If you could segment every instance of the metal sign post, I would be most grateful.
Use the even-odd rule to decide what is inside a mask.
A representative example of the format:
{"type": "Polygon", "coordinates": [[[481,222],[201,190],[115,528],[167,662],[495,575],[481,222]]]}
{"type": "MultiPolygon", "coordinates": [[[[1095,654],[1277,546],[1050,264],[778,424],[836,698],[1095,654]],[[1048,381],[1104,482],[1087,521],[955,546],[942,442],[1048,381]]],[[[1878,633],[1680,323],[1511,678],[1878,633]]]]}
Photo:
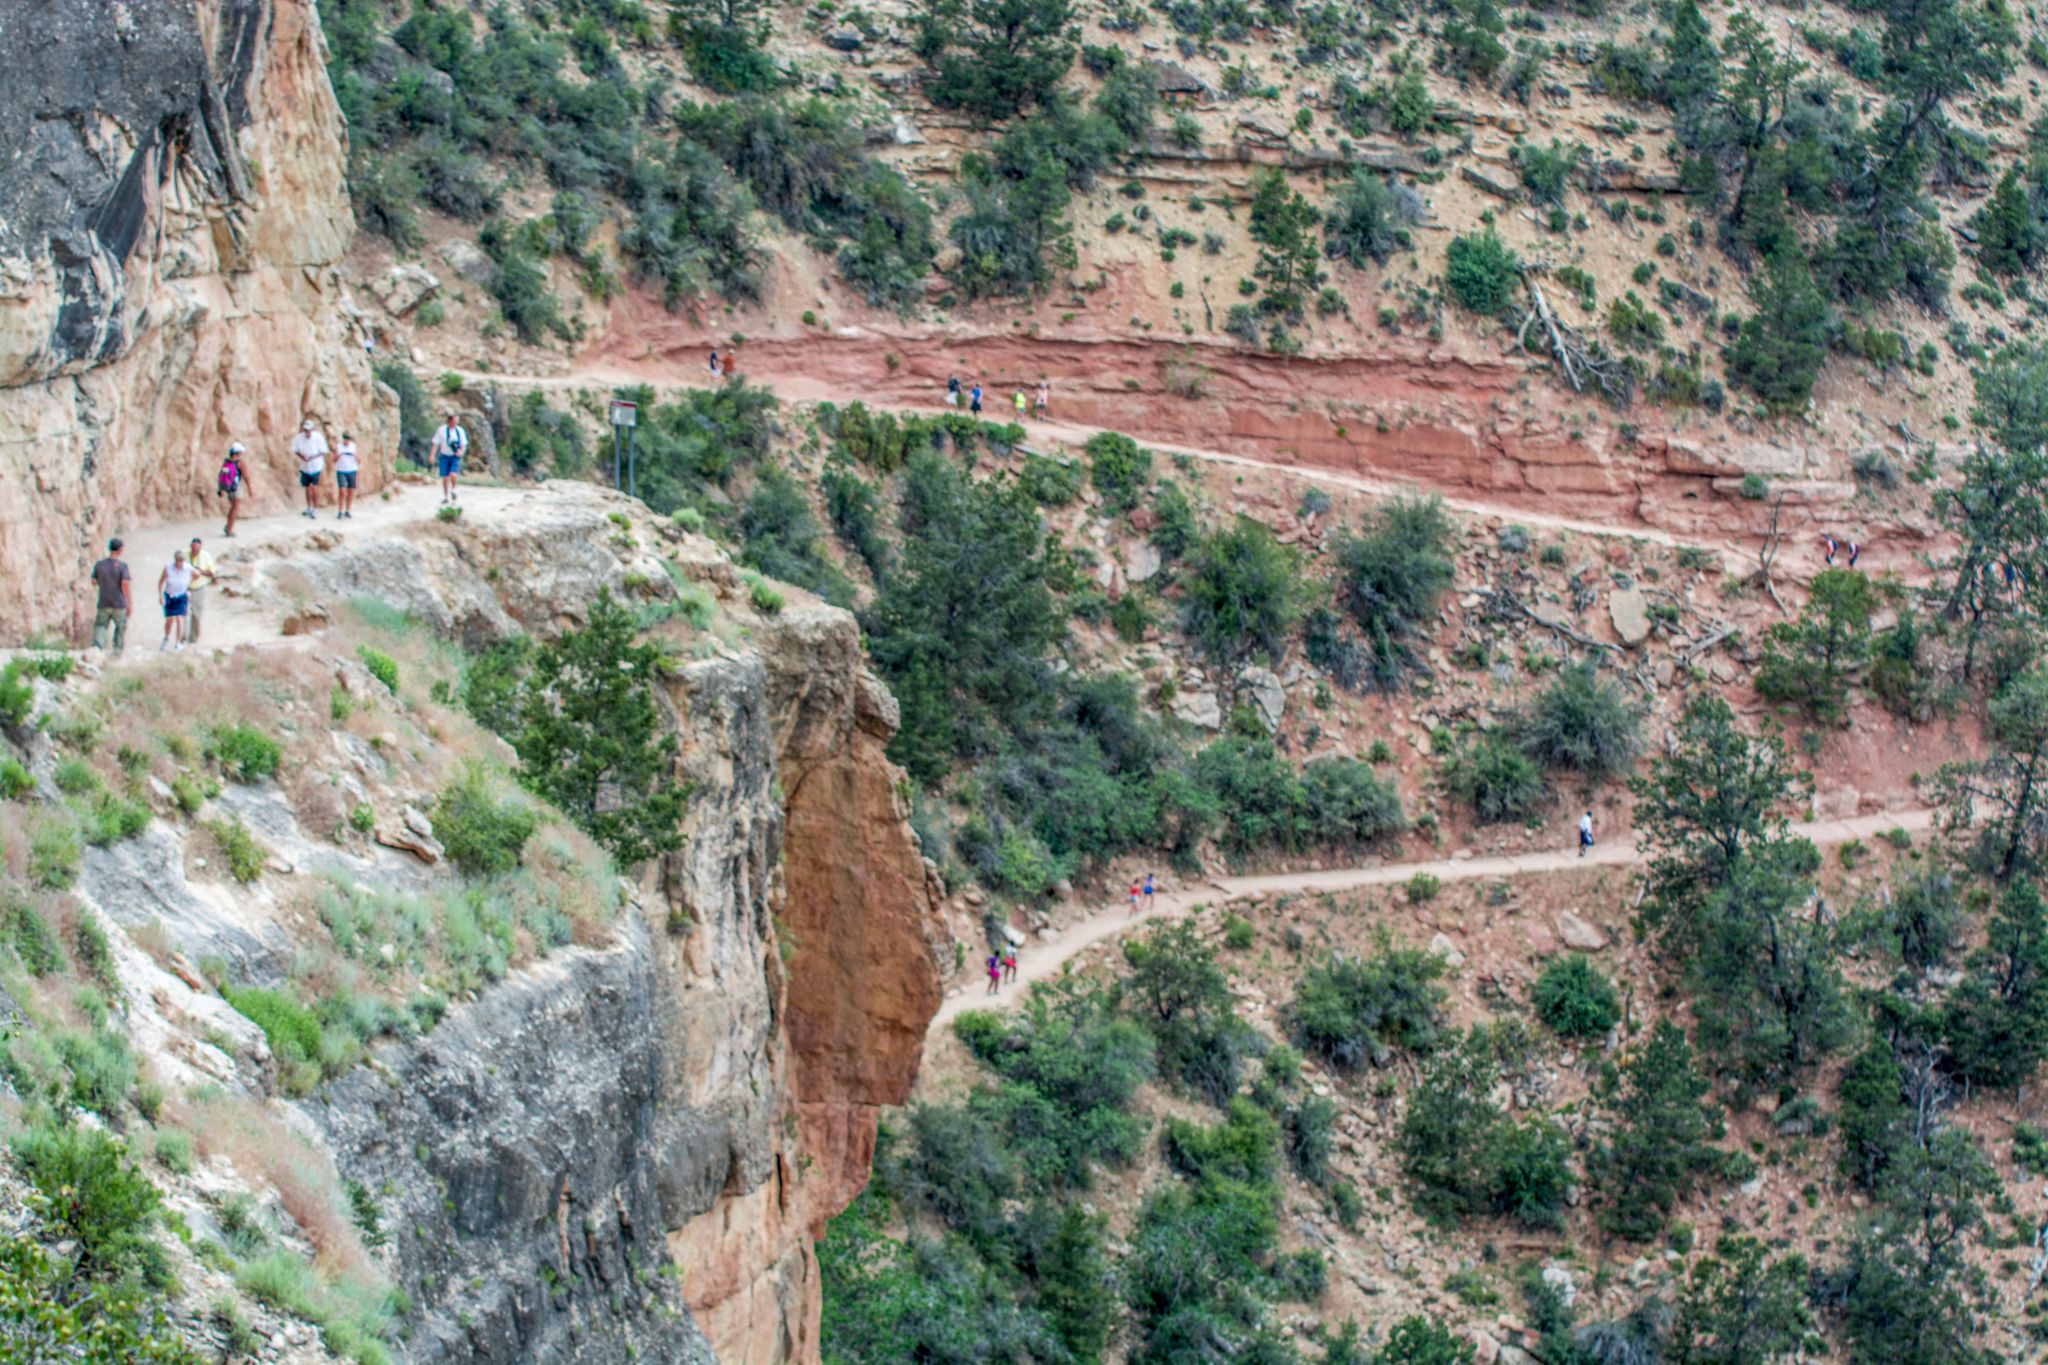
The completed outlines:
{"type": "Polygon", "coordinates": [[[632,401],[615,398],[610,402],[609,416],[614,438],[614,488],[626,487],[636,496],[636,490],[629,485],[637,484],[630,471],[624,484],[621,477],[620,431],[625,430],[628,462],[632,457],[633,434],[637,424],[637,404],[632,401]]]}

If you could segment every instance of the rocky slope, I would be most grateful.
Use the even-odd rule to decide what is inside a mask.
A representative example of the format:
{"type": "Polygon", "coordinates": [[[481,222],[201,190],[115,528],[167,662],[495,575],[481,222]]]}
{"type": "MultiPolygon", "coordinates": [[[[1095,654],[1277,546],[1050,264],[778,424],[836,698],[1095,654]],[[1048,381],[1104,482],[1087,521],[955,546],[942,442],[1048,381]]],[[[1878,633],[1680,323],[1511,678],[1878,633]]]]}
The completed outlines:
{"type": "MultiPolygon", "coordinates": [[[[337,266],[353,239],[353,217],[341,168],[345,131],[325,73],[326,51],[312,0],[146,0],[110,7],[69,1],[0,12],[0,41],[10,53],[36,52],[37,79],[9,81],[0,96],[0,570],[16,583],[81,579],[108,533],[211,507],[215,466],[230,439],[249,444],[255,508],[282,507],[291,491],[288,440],[304,413],[354,433],[366,454],[367,488],[387,469],[396,413],[372,381],[337,266]]],[[[27,593],[28,629],[75,627],[68,593],[27,593]]]]}
{"type": "MultiPolygon", "coordinates": [[[[260,884],[236,889],[205,871],[203,817],[187,830],[172,808],[139,835],[88,853],[76,888],[82,909],[152,947],[120,951],[133,1045],[167,1083],[175,1113],[213,1113],[191,1090],[209,1083],[253,1104],[269,1088],[263,1037],[193,973],[197,962],[245,983],[300,990],[308,954],[327,940],[305,908],[329,885],[363,896],[423,894],[446,879],[410,854],[323,831],[322,791],[379,812],[378,842],[420,847],[387,813],[432,806],[432,772],[455,743],[456,720],[409,703],[379,714],[367,741],[295,700],[301,689],[383,696],[348,648],[349,601],[372,595],[411,612],[436,636],[481,644],[575,624],[603,587],[670,603],[687,593],[703,625],[660,625],[679,653],[664,693],[692,794],[684,844],[624,894],[624,913],[477,993],[420,1038],[380,1043],[363,1063],[298,1102],[267,1106],[344,1188],[365,1190],[388,1237],[368,1263],[411,1298],[407,1360],[816,1360],[820,1290],[812,1241],[866,1182],[879,1108],[906,1098],[938,998],[936,878],[918,852],[883,746],[895,727],[895,702],[865,667],[851,615],[804,602],[762,616],[724,553],[694,537],[649,542],[619,528],[630,502],[580,485],[550,485],[497,523],[436,524],[323,550],[319,534],[233,565],[250,592],[298,599],[313,633],[236,656],[227,673],[261,669],[272,704],[324,752],[323,774],[226,789],[204,815],[239,817],[271,854],[260,884]]],[[[265,1166],[198,1118],[200,1148],[229,1155],[202,1174],[263,1188],[265,1166]]],[[[46,783],[63,754],[43,733],[26,756],[46,783]]],[[[325,1258],[336,1240],[287,1198],[286,1208],[325,1258]]],[[[73,683],[43,705],[83,709],[95,689],[73,683]]],[[[211,1205],[193,1198],[193,1221],[212,1227],[211,1205]]]]}

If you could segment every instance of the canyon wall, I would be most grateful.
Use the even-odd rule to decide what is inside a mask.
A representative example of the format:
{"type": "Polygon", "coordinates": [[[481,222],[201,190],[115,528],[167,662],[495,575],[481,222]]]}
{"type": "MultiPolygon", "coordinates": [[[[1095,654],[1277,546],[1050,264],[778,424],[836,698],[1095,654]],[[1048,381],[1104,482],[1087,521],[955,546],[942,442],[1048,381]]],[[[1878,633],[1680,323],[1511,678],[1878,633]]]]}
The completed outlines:
{"type": "MultiPolygon", "coordinates": [[[[644,1358],[687,1361],[699,1328],[720,1360],[762,1365],[817,1360],[820,1284],[812,1241],[867,1182],[879,1107],[906,1099],[939,998],[937,878],[920,855],[885,747],[898,722],[894,699],[866,668],[853,616],[797,594],[780,613],[759,615],[738,572],[713,543],[659,526],[663,553],[719,604],[709,633],[676,620],[655,628],[677,651],[665,691],[692,796],[681,849],[664,856],[615,944],[559,954],[524,979],[495,988],[424,1040],[338,1084],[321,1117],[344,1177],[406,1194],[392,1222],[421,1230],[398,1251],[397,1277],[419,1301],[418,1359],[605,1359],[628,1343],[644,1358]],[[662,1315],[668,1265],[680,1286],[682,1325],[662,1315]]],[[[438,634],[480,645],[522,629],[544,636],[578,621],[600,587],[672,594],[658,560],[606,518],[638,506],[591,485],[556,483],[531,496],[532,509],[494,526],[424,524],[392,538],[254,558],[260,589],[340,600],[371,593],[415,613],[438,634]]]]}
{"type": "Polygon", "coordinates": [[[0,577],[25,586],[23,630],[74,632],[91,611],[81,583],[106,536],[140,524],[216,515],[215,470],[230,440],[249,446],[253,508],[276,511],[297,495],[288,443],[304,414],[324,420],[331,441],[347,429],[363,449],[366,489],[387,473],[396,435],[395,398],[374,383],[337,268],[354,230],[345,183],[345,127],[332,94],[314,0],[49,0],[0,6],[0,48],[16,56],[14,78],[0,83],[0,577]]]}

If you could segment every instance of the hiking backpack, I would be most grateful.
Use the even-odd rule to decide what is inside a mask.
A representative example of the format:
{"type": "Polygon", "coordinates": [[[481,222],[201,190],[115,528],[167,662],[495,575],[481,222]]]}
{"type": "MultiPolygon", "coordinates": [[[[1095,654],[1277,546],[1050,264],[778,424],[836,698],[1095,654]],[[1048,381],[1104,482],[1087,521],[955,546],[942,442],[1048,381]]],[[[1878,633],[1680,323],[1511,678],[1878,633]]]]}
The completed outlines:
{"type": "Polygon", "coordinates": [[[223,461],[217,477],[217,490],[220,495],[231,495],[237,491],[241,483],[241,475],[238,461],[231,456],[223,461]]]}

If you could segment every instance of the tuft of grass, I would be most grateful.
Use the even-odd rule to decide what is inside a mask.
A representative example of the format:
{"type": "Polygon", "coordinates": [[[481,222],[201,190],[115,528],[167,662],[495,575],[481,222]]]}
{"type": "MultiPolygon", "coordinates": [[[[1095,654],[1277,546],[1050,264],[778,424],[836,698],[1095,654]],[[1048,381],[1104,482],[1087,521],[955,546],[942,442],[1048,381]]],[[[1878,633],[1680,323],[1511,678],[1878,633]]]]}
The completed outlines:
{"type": "Polygon", "coordinates": [[[213,836],[219,851],[226,862],[231,875],[238,883],[246,885],[255,882],[264,870],[265,853],[238,815],[209,821],[205,825],[213,836]]]}
{"type": "Polygon", "coordinates": [[[780,613],[785,605],[785,598],[783,594],[764,581],[755,581],[750,588],[750,599],[754,607],[764,615],[775,615],[780,613]]]}
{"type": "Polygon", "coordinates": [[[398,662],[390,655],[369,645],[363,645],[358,647],[358,656],[368,671],[394,695],[398,692],[400,675],[398,662]]]}
{"type": "Polygon", "coordinates": [[[229,779],[242,784],[254,783],[275,775],[280,766],[282,754],[277,742],[255,727],[237,722],[218,726],[212,730],[206,749],[207,756],[219,765],[229,779]]]}
{"type": "Polygon", "coordinates": [[[66,817],[59,816],[43,820],[30,829],[28,868],[30,879],[37,886],[52,890],[67,889],[74,883],[82,855],[81,833],[76,823],[66,817]]]}
{"type": "Polygon", "coordinates": [[[1426,872],[1417,872],[1403,885],[1407,899],[1412,903],[1418,904],[1433,899],[1441,890],[1441,880],[1434,875],[1426,872]]]}
{"type": "Polygon", "coordinates": [[[0,799],[22,800],[33,791],[34,785],[33,777],[25,766],[12,757],[0,758],[0,799]]]}

